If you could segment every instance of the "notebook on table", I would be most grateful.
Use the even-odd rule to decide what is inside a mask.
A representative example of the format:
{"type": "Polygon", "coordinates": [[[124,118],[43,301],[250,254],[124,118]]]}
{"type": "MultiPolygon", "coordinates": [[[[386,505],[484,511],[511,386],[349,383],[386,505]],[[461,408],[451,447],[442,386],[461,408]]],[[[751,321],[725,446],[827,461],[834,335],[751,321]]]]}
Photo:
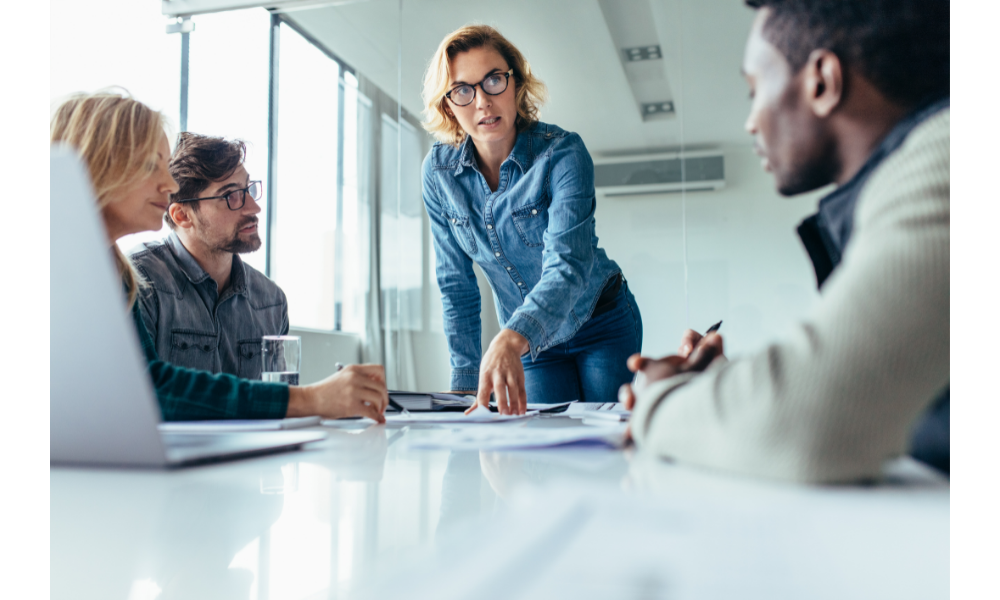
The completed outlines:
{"type": "MultiPolygon", "coordinates": [[[[399,391],[389,391],[389,397],[410,412],[449,411],[465,411],[475,403],[475,395],[461,395],[441,393],[407,392],[399,391]]],[[[558,413],[566,411],[576,401],[554,404],[528,403],[527,410],[532,411],[536,410],[542,413],[558,413]]],[[[497,412],[496,401],[491,399],[490,411],[497,412]]],[[[388,412],[393,412],[390,408],[388,412]]]]}

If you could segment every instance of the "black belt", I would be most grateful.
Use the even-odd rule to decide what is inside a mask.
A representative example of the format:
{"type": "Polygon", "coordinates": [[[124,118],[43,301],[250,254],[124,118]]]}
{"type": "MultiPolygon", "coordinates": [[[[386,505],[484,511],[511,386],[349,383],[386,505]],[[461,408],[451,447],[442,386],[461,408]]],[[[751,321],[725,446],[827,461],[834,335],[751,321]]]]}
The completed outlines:
{"type": "Polygon", "coordinates": [[[605,285],[599,297],[595,308],[590,317],[593,318],[609,311],[615,306],[618,294],[622,286],[624,279],[620,271],[614,278],[605,285]]]}

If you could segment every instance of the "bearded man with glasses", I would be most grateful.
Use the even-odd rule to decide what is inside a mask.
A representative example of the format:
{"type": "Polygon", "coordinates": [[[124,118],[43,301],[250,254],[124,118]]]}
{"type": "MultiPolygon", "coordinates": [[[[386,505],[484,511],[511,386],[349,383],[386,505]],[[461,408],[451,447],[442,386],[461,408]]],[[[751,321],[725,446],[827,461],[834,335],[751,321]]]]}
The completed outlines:
{"type": "Polygon", "coordinates": [[[257,230],[261,182],[252,181],[244,165],[246,150],[244,142],[182,132],[168,167],[180,190],[171,196],[164,219],[171,230],[166,239],[142,244],[130,256],[148,284],[140,291],[141,313],[159,356],[170,363],[195,369],[227,373],[247,379],[261,379],[261,337],[287,334],[289,325],[286,295],[273,281],[241,260],[239,255],[259,250],[262,242],[257,230]]]}

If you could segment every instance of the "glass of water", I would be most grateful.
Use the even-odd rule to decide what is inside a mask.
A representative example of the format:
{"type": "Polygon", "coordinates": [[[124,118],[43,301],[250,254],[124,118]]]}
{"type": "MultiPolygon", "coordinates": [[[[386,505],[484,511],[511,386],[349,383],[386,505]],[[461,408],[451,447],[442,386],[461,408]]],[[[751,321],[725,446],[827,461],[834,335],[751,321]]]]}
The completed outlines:
{"type": "Polygon", "coordinates": [[[297,336],[264,336],[262,343],[262,380],[266,382],[282,382],[292,385],[298,385],[301,357],[301,339],[297,336]]]}

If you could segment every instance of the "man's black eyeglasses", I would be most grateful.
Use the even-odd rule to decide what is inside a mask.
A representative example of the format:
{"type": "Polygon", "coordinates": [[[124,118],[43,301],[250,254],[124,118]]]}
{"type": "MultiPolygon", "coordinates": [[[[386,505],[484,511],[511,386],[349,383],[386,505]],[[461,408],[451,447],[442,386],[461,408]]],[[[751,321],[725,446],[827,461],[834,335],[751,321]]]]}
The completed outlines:
{"type": "Polygon", "coordinates": [[[502,93],[507,89],[510,76],[514,73],[512,68],[505,73],[494,73],[489,75],[480,82],[476,84],[462,84],[455,87],[444,95],[457,106],[467,106],[475,99],[477,86],[481,88],[487,95],[498,95],[502,93]]]}
{"type": "Polygon", "coordinates": [[[173,201],[177,203],[182,203],[216,199],[225,199],[229,209],[234,211],[243,208],[248,193],[255,201],[260,199],[261,195],[261,181],[250,181],[247,188],[233,190],[222,195],[211,197],[199,198],[195,198],[173,201]]]}

